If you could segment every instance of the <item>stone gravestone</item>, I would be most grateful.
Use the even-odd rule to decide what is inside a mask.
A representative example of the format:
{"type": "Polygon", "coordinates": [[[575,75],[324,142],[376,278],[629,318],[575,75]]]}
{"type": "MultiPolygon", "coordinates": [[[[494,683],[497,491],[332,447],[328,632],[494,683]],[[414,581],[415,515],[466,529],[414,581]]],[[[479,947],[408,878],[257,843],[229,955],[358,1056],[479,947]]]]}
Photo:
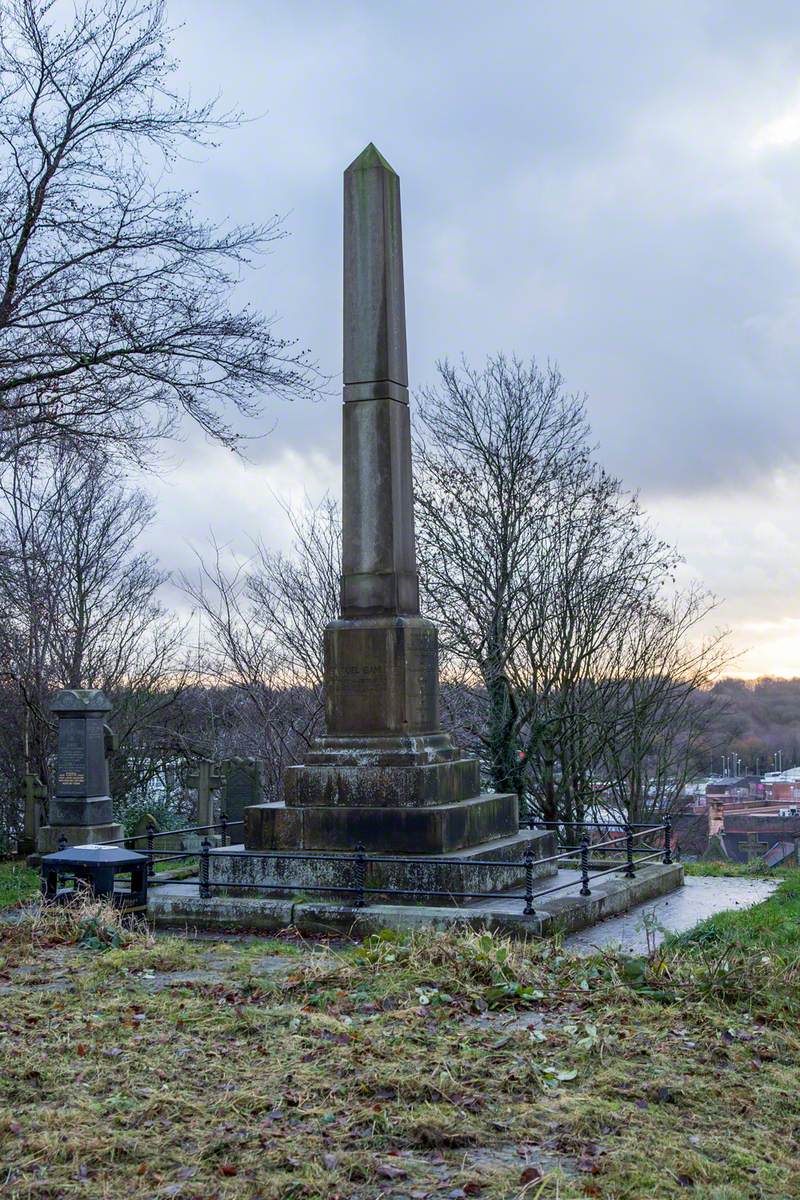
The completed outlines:
{"type": "MultiPolygon", "coordinates": [[[[245,848],[251,850],[352,852],[358,843],[371,852],[415,856],[415,864],[374,864],[370,878],[401,887],[413,878],[422,889],[491,891],[518,883],[522,872],[515,866],[529,845],[538,857],[553,853],[552,834],[518,829],[517,795],[481,793],[479,761],[462,756],[439,720],[437,629],[420,614],[415,544],[399,178],[371,143],[344,173],[344,364],[341,618],[324,629],[326,735],[316,740],[302,765],[286,768],[283,802],[251,806],[245,813],[245,848]],[[461,864],[447,870],[424,863],[424,856],[457,856],[461,864]],[[507,870],[467,868],[470,859],[509,863],[507,870]]],[[[211,872],[238,869],[266,882],[294,877],[295,882],[323,886],[344,873],[336,864],[252,859],[250,865],[220,861],[211,872]]]]}
{"type": "MultiPolygon", "coordinates": [[[[246,808],[259,804],[263,797],[263,769],[261,760],[253,758],[235,758],[224,761],[223,772],[225,781],[221,804],[229,825],[244,821],[244,813],[246,808]]],[[[243,825],[237,823],[231,831],[231,835],[234,841],[241,841],[243,825]]]]}
{"type": "Polygon", "coordinates": [[[197,791],[197,803],[196,822],[198,826],[209,826],[215,823],[214,803],[212,793],[221,789],[224,784],[224,777],[215,767],[213,761],[209,759],[199,759],[194,762],[187,774],[185,780],[186,787],[197,791]]]}
{"type": "Polygon", "coordinates": [[[47,789],[37,775],[29,773],[24,776],[24,817],[23,834],[19,844],[19,852],[25,854],[33,853],[36,849],[39,831],[44,822],[42,818],[44,802],[47,798],[47,789]]]}
{"type": "MultiPolygon", "coordinates": [[[[160,832],[158,824],[153,815],[149,813],[142,813],[134,824],[131,837],[125,842],[128,848],[141,853],[145,853],[147,849],[148,827],[152,826],[154,833],[160,832]]],[[[161,848],[161,840],[156,844],[156,848],[161,848]]]]}
{"type": "Polygon", "coordinates": [[[747,839],[742,839],[739,843],[739,850],[745,857],[745,861],[749,863],[760,859],[768,849],[768,844],[759,839],[756,832],[752,831],[748,835],[747,839]]]}
{"type": "Polygon", "coordinates": [[[62,835],[70,846],[116,840],[123,837],[122,827],[113,821],[112,802],[109,792],[108,755],[113,748],[113,733],[104,721],[113,707],[101,691],[88,689],[70,689],[59,692],[50,706],[58,721],[58,742],[55,788],[49,807],[49,823],[38,831],[37,849],[41,854],[56,851],[62,835]]]}

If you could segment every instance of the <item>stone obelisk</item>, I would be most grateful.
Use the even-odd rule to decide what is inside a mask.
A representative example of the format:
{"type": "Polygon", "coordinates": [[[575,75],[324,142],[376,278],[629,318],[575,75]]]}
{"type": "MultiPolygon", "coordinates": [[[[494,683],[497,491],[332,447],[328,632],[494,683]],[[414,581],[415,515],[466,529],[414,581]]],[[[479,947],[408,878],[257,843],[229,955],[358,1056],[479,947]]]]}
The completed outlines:
{"type": "Polygon", "coordinates": [[[462,756],[441,728],[439,716],[437,633],[434,624],[420,616],[414,533],[412,472],[399,177],[371,143],[344,173],[344,318],[343,499],[341,617],[325,629],[326,734],[315,742],[304,763],[285,772],[284,803],[253,806],[245,811],[245,847],[251,849],[351,851],[360,842],[370,851],[415,855],[457,854],[519,859],[524,846],[541,835],[518,832],[517,797],[480,793],[479,761],[462,756]]]}

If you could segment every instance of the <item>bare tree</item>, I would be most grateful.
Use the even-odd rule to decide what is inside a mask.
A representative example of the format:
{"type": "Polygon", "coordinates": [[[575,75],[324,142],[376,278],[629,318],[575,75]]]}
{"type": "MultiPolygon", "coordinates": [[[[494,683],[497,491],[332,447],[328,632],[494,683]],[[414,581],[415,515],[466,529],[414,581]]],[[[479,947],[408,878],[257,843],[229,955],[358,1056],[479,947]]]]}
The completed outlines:
{"type": "Polygon", "coordinates": [[[564,473],[578,469],[587,458],[585,417],[580,399],[565,393],[560,373],[496,355],[482,371],[440,363],[440,386],[423,391],[417,410],[415,448],[415,492],[420,566],[426,609],[440,627],[445,675],[449,658],[469,668],[485,689],[488,707],[481,737],[491,782],[497,790],[522,792],[522,768],[518,743],[520,717],[517,692],[510,679],[514,655],[527,629],[529,611],[528,584],[537,571],[545,512],[559,494],[564,473]]]}
{"type": "Polygon", "coordinates": [[[226,715],[215,721],[205,754],[235,753],[263,756],[269,765],[271,795],[279,799],[284,765],[297,762],[314,737],[321,731],[324,709],[322,647],[323,626],[338,616],[341,533],[337,505],[327,497],[319,506],[296,512],[286,509],[294,540],[290,554],[274,551],[258,542],[249,558],[236,560],[228,549],[213,543],[210,556],[199,555],[196,576],[183,578],[183,585],[203,626],[201,674],[213,687],[217,709],[226,708],[226,715]]]}
{"type": "Polygon", "coordinates": [[[225,406],[256,415],[264,393],[296,396],[310,389],[306,355],[271,333],[271,320],[250,309],[229,307],[239,271],[281,233],[277,218],[259,226],[216,226],[193,217],[188,193],[165,188],[158,158],[168,168],[182,144],[210,146],[214,131],[237,124],[238,114],[217,115],[213,102],[197,106],[173,93],[170,81],[174,66],[163,0],[79,0],[67,22],[53,0],[11,0],[0,13],[0,462],[34,443],[67,434],[144,459],[151,438],[173,430],[181,414],[187,414],[212,436],[232,445],[238,440],[225,406]]]}
{"type": "Polygon", "coordinates": [[[604,776],[597,800],[633,822],[649,820],[657,814],[676,809],[681,804],[685,785],[716,709],[710,690],[715,679],[732,660],[723,631],[702,637],[697,628],[715,608],[715,597],[695,586],[677,594],[653,597],[652,603],[631,614],[616,640],[605,649],[602,675],[590,699],[597,713],[597,722],[605,731],[597,764],[604,776]]]}
{"type": "Polygon", "coordinates": [[[58,687],[98,687],[106,692],[115,704],[114,722],[122,751],[115,759],[114,793],[122,795],[155,768],[155,748],[166,740],[165,714],[186,683],[181,625],[159,604],[158,591],[167,578],[150,555],[136,551],[136,542],[153,517],[151,501],[139,491],[126,490],[117,483],[112,462],[101,454],[95,454],[90,465],[75,445],[62,440],[60,444],[41,448],[13,462],[0,487],[0,679],[18,711],[16,755],[21,774],[31,770],[47,782],[52,741],[48,702],[58,687]]]}
{"type": "Polygon", "coordinates": [[[724,637],[693,647],[689,635],[714,605],[703,593],[674,594],[674,572],[679,557],[649,528],[637,500],[593,461],[582,402],[565,394],[559,374],[496,357],[481,371],[441,364],[439,386],[424,393],[417,433],[417,514],[425,603],[439,625],[451,672],[455,663],[472,694],[461,712],[470,712],[492,787],[518,793],[523,811],[531,809],[546,819],[573,822],[585,816],[598,795],[598,777],[615,776],[608,794],[621,813],[650,812],[672,792],[698,732],[696,696],[724,662],[724,637]]]}

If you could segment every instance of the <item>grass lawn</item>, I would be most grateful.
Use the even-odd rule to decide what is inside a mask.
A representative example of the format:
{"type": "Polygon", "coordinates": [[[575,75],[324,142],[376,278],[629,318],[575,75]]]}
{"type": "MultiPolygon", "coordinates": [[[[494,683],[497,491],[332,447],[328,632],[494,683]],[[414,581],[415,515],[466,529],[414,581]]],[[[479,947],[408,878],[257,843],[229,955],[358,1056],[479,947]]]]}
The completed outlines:
{"type": "Polygon", "coordinates": [[[0,862],[0,910],[10,907],[37,894],[39,889],[39,873],[27,867],[24,859],[17,859],[0,862]]]}
{"type": "Polygon", "coordinates": [[[798,871],[798,867],[787,867],[767,868],[761,860],[754,860],[747,863],[740,863],[728,861],[697,861],[684,863],[684,871],[686,875],[706,877],[738,877],[751,878],[774,877],[781,878],[789,876],[794,872],[798,871]]]}
{"type": "MultiPolygon", "coordinates": [[[[14,906],[37,895],[39,890],[39,872],[27,867],[24,858],[0,862],[0,911],[14,906]]],[[[192,858],[184,861],[156,862],[155,873],[170,872],[177,878],[188,876],[196,873],[198,868],[198,859],[192,858]]]]}
{"type": "Polygon", "coordinates": [[[439,1200],[481,1196],[486,1200],[639,1200],[685,1196],[713,1200],[800,1197],[800,1035],[800,885],[794,875],[759,909],[714,918],[645,960],[574,958],[552,942],[520,944],[471,933],[375,938],[361,946],[278,940],[196,942],[125,932],[109,909],[36,915],[0,935],[0,1147],[0,1192],[11,1198],[97,1197],[274,1200],[439,1200]]]}

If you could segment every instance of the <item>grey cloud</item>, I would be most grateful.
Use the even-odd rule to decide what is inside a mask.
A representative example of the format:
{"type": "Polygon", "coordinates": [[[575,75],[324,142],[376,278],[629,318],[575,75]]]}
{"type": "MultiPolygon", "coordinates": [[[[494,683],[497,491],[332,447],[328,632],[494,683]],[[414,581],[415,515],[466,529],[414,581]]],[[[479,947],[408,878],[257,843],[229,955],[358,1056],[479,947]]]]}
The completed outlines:
{"type": "Polygon", "coordinates": [[[464,353],[474,360],[498,348],[557,359],[570,385],[589,394],[591,418],[607,464],[645,492],[715,485],[736,469],[756,469],[788,451],[797,429],[795,396],[797,307],[798,223],[794,213],[800,144],[750,158],[736,140],[795,101],[800,59],[800,17],[790,4],[471,3],[218,3],[173,0],[183,77],[197,92],[221,90],[225,103],[266,116],[231,135],[207,161],[179,167],[208,213],[254,219],[279,210],[291,235],[242,286],[242,295],[281,315],[277,330],[308,343],[334,381],[330,398],[320,404],[270,405],[278,429],[251,452],[261,461],[309,441],[335,455],[339,432],[340,242],[341,170],[369,139],[375,140],[402,176],[412,377],[419,383],[431,379],[436,357],[464,353]]]}
{"type": "MultiPolygon", "coordinates": [[[[250,447],[255,484],[284,486],[297,472],[314,492],[321,477],[308,455],[335,464],[338,456],[341,313],[341,173],[366,142],[373,139],[402,176],[411,385],[431,381],[437,357],[465,354],[475,362],[498,349],[557,360],[571,388],[588,394],[590,415],[604,463],[656,506],[665,535],[685,541],[691,565],[719,590],[737,589],[736,622],[762,609],[767,588],[785,597],[768,605],[770,613],[793,610],[777,564],[788,545],[755,530],[738,532],[749,492],[768,513],[775,469],[795,470],[800,304],[800,19],[796,3],[705,0],[657,2],[406,0],[401,4],[315,0],[171,0],[184,85],[263,118],[224,135],[221,149],[176,167],[177,180],[197,191],[197,206],[211,217],[256,220],[282,212],[289,235],[242,284],[242,297],[280,315],[276,330],[309,346],[332,379],[330,396],[316,404],[268,402],[264,428],[277,420],[275,431],[250,447]],[[685,501],[702,492],[715,499],[707,528],[685,501]]],[[[207,456],[227,532],[258,533],[259,509],[246,503],[214,453],[207,456]]],[[[197,541],[190,487],[175,487],[167,526],[173,549],[182,531],[197,541]]],[[[265,534],[279,538],[278,515],[265,509],[265,534]]],[[[187,463],[197,454],[195,434],[188,434],[187,463]]]]}

